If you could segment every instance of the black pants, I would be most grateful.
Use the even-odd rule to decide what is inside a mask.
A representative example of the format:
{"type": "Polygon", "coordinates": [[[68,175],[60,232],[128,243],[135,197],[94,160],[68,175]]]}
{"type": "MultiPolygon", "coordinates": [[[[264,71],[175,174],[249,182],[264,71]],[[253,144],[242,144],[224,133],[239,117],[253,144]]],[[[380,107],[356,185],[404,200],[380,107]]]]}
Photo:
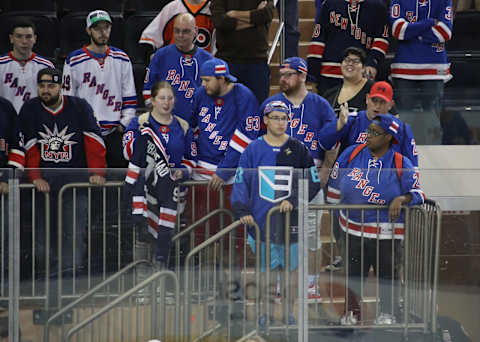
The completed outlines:
{"type": "Polygon", "coordinates": [[[116,130],[115,131],[106,136],[103,136],[106,148],[106,163],[108,168],[125,168],[128,166],[128,162],[124,159],[123,154],[122,142],[123,134],[116,130]]]}
{"type": "Polygon", "coordinates": [[[377,266],[377,239],[363,238],[363,251],[364,255],[363,270],[361,262],[362,250],[362,241],[360,237],[348,234],[348,273],[349,299],[349,310],[353,311],[358,314],[360,310],[359,304],[359,300],[361,293],[361,276],[363,272],[364,290],[365,288],[365,282],[368,276],[371,265],[376,275],[378,266],[379,282],[380,312],[395,314],[398,308],[398,282],[399,257],[400,240],[393,240],[389,239],[383,240],[379,240],[379,263],[377,266]],[[392,288],[392,277],[393,279],[393,291],[392,288]],[[394,304],[392,307],[392,299],[394,304]]]}

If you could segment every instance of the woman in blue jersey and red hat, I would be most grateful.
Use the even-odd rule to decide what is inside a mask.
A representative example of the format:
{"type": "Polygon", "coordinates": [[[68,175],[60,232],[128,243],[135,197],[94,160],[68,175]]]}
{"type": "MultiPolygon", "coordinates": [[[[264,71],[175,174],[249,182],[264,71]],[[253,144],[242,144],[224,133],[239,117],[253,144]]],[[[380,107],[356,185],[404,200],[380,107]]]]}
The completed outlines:
{"type": "MultiPolygon", "coordinates": [[[[338,158],[331,173],[328,188],[327,199],[328,203],[347,205],[351,204],[374,205],[388,205],[386,209],[378,210],[340,210],[338,215],[341,229],[348,234],[348,285],[352,294],[360,295],[360,276],[362,272],[366,280],[371,266],[378,270],[380,281],[385,283],[380,289],[380,310],[374,324],[392,324],[396,322],[391,289],[391,279],[398,279],[397,269],[392,272],[392,264],[398,266],[394,256],[404,236],[404,214],[401,209],[403,205],[418,205],[424,202],[425,196],[419,185],[418,173],[409,159],[394,150],[393,145],[398,143],[402,136],[402,125],[400,120],[388,113],[374,118],[368,128],[366,143],[350,146],[338,158]],[[377,257],[377,239],[379,246],[379,265],[376,265],[377,257]]],[[[348,303],[345,314],[341,319],[341,325],[355,325],[360,317],[360,306],[353,296],[349,294],[348,303]]]]}

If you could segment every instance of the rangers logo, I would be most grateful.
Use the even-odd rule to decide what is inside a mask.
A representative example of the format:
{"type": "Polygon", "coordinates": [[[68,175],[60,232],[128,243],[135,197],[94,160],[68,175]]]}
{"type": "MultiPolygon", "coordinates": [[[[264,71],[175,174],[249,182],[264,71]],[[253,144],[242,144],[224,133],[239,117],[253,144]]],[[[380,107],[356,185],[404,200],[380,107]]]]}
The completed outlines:
{"type": "Polygon", "coordinates": [[[59,132],[58,129],[57,124],[55,124],[52,132],[46,125],[43,125],[45,132],[39,132],[39,135],[44,139],[40,139],[39,142],[41,145],[41,158],[45,161],[53,162],[57,163],[62,162],[69,162],[72,158],[72,147],[70,147],[78,142],[69,140],[76,132],[67,134],[68,126],[66,126],[63,130],[59,132]]]}
{"type": "Polygon", "coordinates": [[[273,203],[277,203],[291,196],[293,168],[291,167],[284,166],[282,167],[258,167],[259,185],[259,196],[265,200],[273,203]]]}

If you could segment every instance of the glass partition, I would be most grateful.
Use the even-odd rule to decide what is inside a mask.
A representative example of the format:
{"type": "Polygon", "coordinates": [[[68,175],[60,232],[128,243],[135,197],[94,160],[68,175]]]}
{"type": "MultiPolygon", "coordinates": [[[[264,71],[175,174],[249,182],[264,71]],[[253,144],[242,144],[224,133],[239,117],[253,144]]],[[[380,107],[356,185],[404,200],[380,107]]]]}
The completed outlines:
{"type": "MultiPolygon", "coordinates": [[[[461,170],[452,170],[447,174],[432,170],[420,170],[420,180],[428,200],[423,204],[404,208],[397,223],[388,222],[388,200],[363,180],[368,172],[371,183],[378,182],[371,170],[337,170],[357,182],[363,197],[372,200],[369,204],[344,202],[342,192],[347,188],[320,190],[320,181],[314,169],[264,168],[228,170],[231,178],[217,191],[204,180],[193,180],[187,173],[181,181],[155,170],[139,170],[135,173],[124,170],[74,170],[58,169],[40,170],[49,185],[48,191],[30,183],[29,172],[9,176],[9,193],[2,196],[2,254],[1,307],[18,308],[19,340],[42,341],[121,341],[180,340],[189,341],[215,338],[307,341],[325,338],[337,341],[348,341],[363,338],[392,338],[408,336],[412,340],[442,335],[445,326],[459,322],[473,337],[479,336],[474,318],[478,312],[478,273],[476,268],[480,242],[478,231],[478,208],[471,202],[477,198],[469,193],[466,199],[471,205],[464,211],[456,193],[454,202],[447,194],[438,191],[439,182],[448,187],[455,174],[465,175],[461,170]],[[98,174],[105,176],[105,182],[91,176],[98,174]]],[[[382,172],[391,174],[395,181],[411,172],[407,170],[399,177],[398,170],[385,168],[382,172]]],[[[16,312],[8,310],[5,326],[15,330],[14,319],[8,320],[16,312]]],[[[480,171],[470,170],[469,177],[477,177],[480,171]]]]}

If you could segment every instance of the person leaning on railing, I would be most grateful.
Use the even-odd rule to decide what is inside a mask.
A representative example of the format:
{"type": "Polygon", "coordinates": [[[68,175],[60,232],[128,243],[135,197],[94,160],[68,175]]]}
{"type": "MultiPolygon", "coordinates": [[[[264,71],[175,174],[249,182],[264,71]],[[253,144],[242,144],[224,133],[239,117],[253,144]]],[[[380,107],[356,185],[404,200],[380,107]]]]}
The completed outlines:
{"type": "MultiPolygon", "coordinates": [[[[285,231],[284,212],[291,212],[296,208],[298,195],[297,188],[299,172],[309,168],[309,198],[310,202],[320,190],[320,179],[312,157],[307,147],[298,140],[286,134],[290,110],[283,101],[273,101],[265,105],[263,121],[267,129],[266,134],[250,143],[240,157],[239,165],[236,172],[231,201],[234,214],[244,225],[251,226],[256,222],[259,226],[261,231],[261,251],[262,271],[265,272],[266,224],[266,217],[269,210],[276,205],[280,205],[280,213],[275,213],[271,218],[272,229],[270,237],[271,256],[270,269],[277,270],[286,267],[285,248],[290,248],[290,272],[295,272],[298,264],[298,217],[292,212],[290,246],[285,246],[285,231]]],[[[292,274],[290,288],[290,299],[289,308],[293,309],[296,287],[296,276],[292,274]]],[[[255,231],[248,229],[248,243],[255,254],[255,231]]],[[[265,312],[259,316],[259,324],[261,328],[265,327],[267,317],[265,312]]],[[[288,313],[288,324],[295,324],[295,319],[292,311],[288,313]]]]}
{"type": "Polygon", "coordinates": [[[327,202],[336,204],[388,205],[388,209],[377,210],[339,210],[339,224],[343,231],[348,233],[348,281],[350,293],[345,314],[340,321],[343,326],[356,324],[360,316],[360,307],[355,297],[360,296],[360,274],[367,278],[371,266],[378,270],[380,279],[380,313],[375,320],[374,324],[391,324],[396,322],[394,313],[398,308],[392,305],[392,296],[389,279],[398,279],[397,269],[392,273],[392,262],[397,266],[397,261],[392,258],[392,248],[400,249],[400,241],[404,236],[404,213],[400,210],[403,205],[418,205],[424,202],[425,196],[419,185],[418,173],[409,159],[394,150],[392,145],[398,143],[402,135],[401,121],[390,114],[384,114],[373,119],[367,131],[367,139],[365,144],[352,145],[345,150],[337,160],[331,173],[328,187],[327,202]],[[379,265],[376,265],[376,256],[377,238],[379,241],[379,265]],[[364,255],[362,255],[362,240],[364,255]]]}
{"type": "Polygon", "coordinates": [[[152,110],[132,120],[124,135],[124,157],[130,161],[126,178],[127,190],[132,196],[132,213],[137,224],[136,255],[141,259],[146,259],[150,245],[156,245],[156,251],[153,261],[159,269],[167,266],[172,234],[176,223],[177,203],[180,198],[181,194],[176,182],[182,179],[189,179],[192,170],[196,165],[196,146],[191,129],[186,121],[172,113],[175,100],[174,90],[167,81],[159,81],[151,88],[151,96],[152,110]],[[140,173],[142,168],[146,168],[145,174],[140,173]]]}

